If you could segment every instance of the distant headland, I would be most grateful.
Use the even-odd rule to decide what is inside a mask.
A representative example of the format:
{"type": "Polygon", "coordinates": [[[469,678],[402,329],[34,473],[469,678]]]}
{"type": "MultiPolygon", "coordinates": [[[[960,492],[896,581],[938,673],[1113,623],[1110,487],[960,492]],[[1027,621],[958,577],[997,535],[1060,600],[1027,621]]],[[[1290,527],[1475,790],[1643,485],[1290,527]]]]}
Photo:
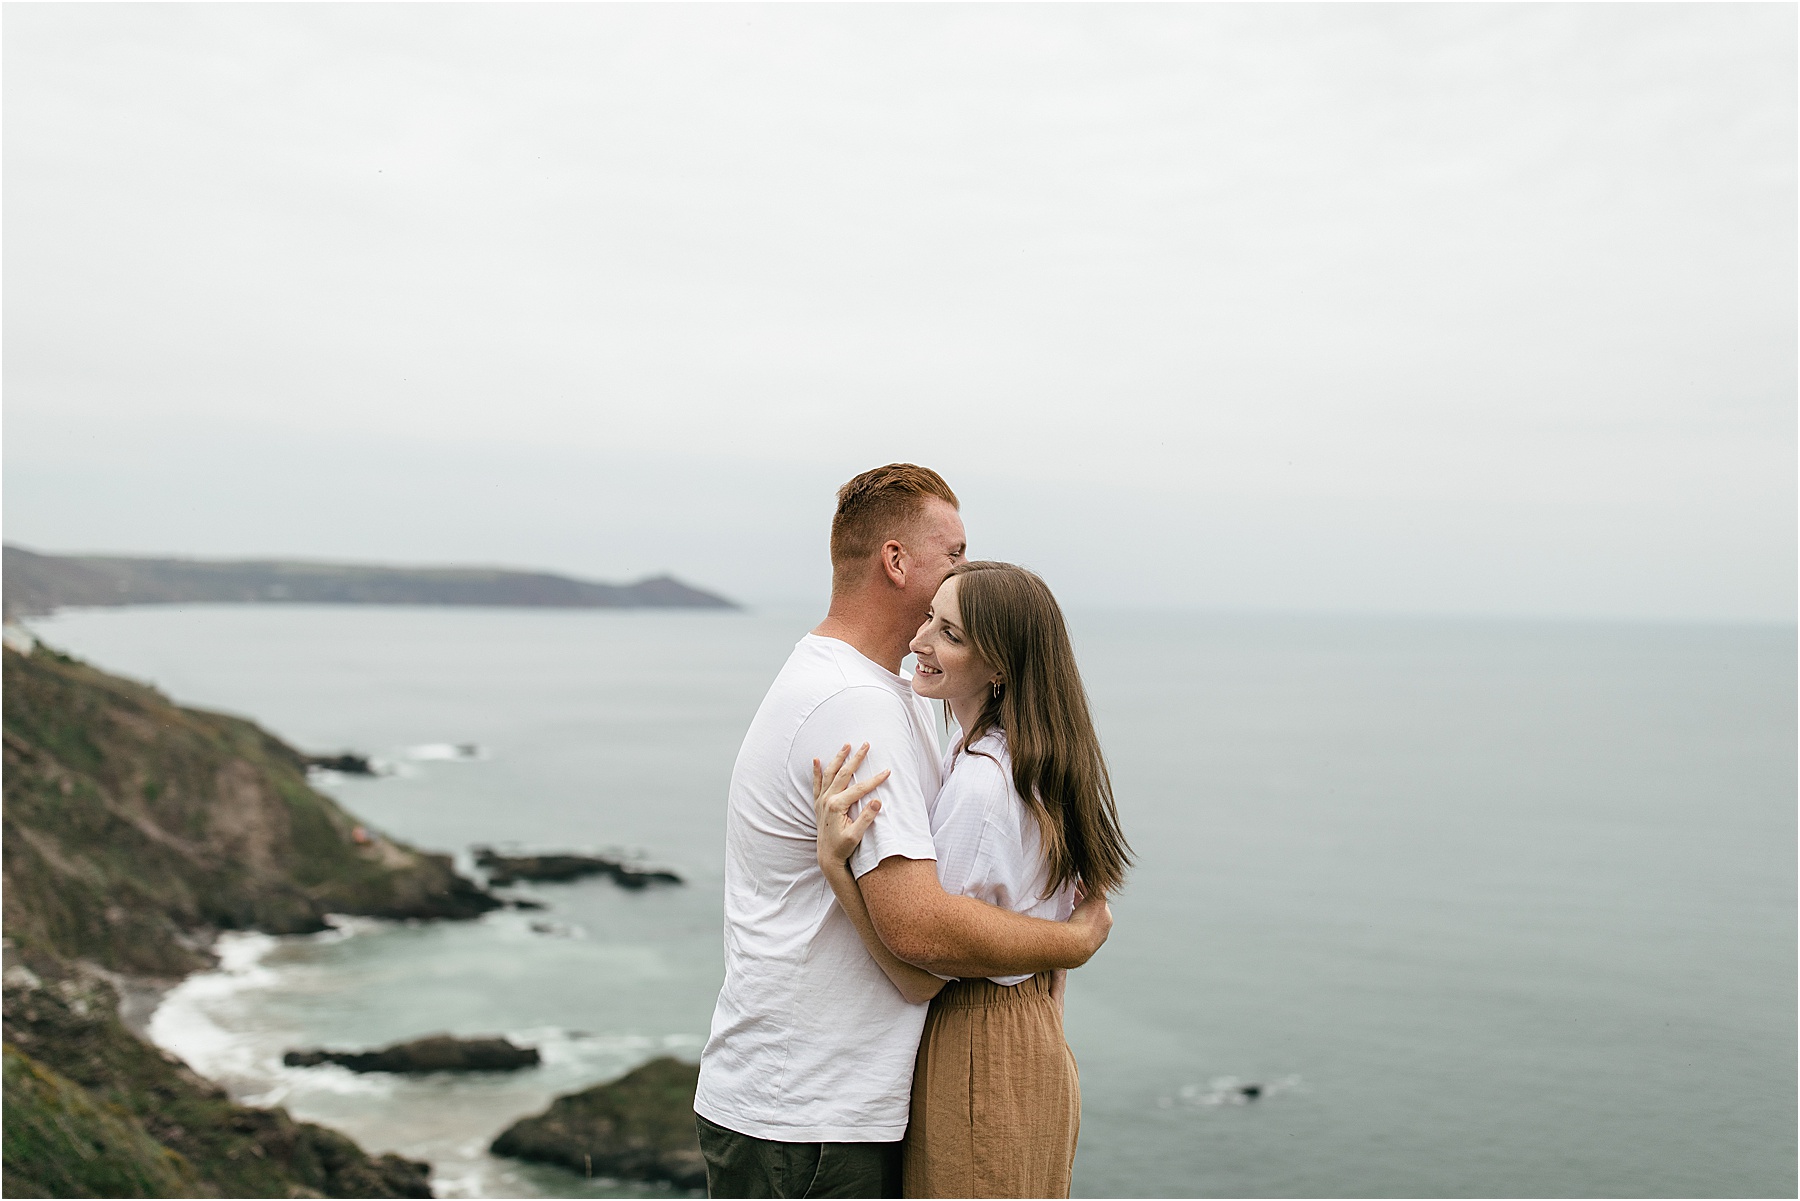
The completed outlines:
{"type": "Polygon", "coordinates": [[[9,618],[48,614],[61,607],[191,603],[268,603],[454,605],[581,608],[738,608],[736,602],[663,575],[624,585],[598,583],[548,573],[484,568],[406,568],[303,561],[267,560],[222,561],[176,558],[50,555],[7,544],[3,550],[4,614],[9,618]]]}

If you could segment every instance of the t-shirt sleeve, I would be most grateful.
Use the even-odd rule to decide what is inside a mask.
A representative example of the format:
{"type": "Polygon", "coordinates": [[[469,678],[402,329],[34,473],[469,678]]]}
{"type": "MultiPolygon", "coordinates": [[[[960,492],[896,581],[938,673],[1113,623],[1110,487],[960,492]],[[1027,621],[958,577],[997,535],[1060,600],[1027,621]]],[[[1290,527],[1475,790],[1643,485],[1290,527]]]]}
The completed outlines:
{"type": "Polygon", "coordinates": [[[882,809],[851,858],[852,872],[859,878],[891,855],[931,861],[936,855],[931,832],[923,771],[924,761],[905,701],[877,685],[846,688],[819,705],[801,726],[792,749],[790,767],[797,781],[804,781],[804,795],[811,795],[812,759],[828,762],[843,745],[871,744],[857,778],[862,781],[886,769],[892,774],[873,794],[883,800],[882,809]]]}
{"type": "Polygon", "coordinates": [[[1002,808],[1013,803],[1012,785],[996,762],[977,753],[964,751],[964,758],[947,782],[936,806],[937,824],[934,833],[940,884],[948,894],[969,896],[1010,909],[1012,900],[1002,865],[996,859],[1001,832],[997,827],[1002,808]]]}

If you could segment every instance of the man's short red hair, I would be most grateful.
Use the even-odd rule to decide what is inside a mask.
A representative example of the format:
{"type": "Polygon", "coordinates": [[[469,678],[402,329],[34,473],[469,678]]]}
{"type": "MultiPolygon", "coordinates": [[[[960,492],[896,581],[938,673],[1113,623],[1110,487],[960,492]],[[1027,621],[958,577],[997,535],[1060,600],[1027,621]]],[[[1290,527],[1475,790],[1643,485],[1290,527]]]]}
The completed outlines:
{"type": "Polygon", "coordinates": [[[959,509],[960,502],[943,478],[931,469],[908,463],[893,463],[861,473],[839,488],[831,533],[830,553],[835,575],[868,558],[888,539],[904,539],[932,497],[940,499],[959,509]]]}

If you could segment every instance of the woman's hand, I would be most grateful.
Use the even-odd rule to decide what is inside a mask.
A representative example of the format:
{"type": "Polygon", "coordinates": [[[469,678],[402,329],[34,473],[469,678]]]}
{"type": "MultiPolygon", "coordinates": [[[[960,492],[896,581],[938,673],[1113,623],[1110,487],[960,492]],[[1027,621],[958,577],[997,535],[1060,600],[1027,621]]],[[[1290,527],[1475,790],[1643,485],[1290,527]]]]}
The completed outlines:
{"type": "Polygon", "coordinates": [[[888,778],[889,772],[884,770],[867,781],[856,783],[853,776],[870,747],[865,743],[855,753],[847,743],[824,768],[818,759],[813,759],[814,804],[818,860],[822,867],[841,866],[858,845],[880,810],[881,800],[870,797],[854,821],[847,816],[850,806],[863,799],[888,778]]]}
{"type": "Polygon", "coordinates": [[[854,927],[865,948],[907,1002],[920,1005],[935,996],[945,983],[940,979],[894,956],[877,934],[857,882],[845,862],[861,840],[881,807],[881,800],[867,795],[889,777],[887,770],[858,785],[853,776],[869,748],[866,743],[854,753],[846,744],[826,767],[813,760],[817,855],[820,868],[837,902],[854,927]],[[863,809],[853,822],[847,816],[850,806],[867,797],[863,809]]]}

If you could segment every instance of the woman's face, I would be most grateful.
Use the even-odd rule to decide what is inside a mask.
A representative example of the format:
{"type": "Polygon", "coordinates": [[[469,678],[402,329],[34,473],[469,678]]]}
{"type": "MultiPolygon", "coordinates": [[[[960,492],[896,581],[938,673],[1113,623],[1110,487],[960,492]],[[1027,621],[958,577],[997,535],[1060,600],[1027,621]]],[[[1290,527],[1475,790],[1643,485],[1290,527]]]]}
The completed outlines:
{"type": "Polygon", "coordinates": [[[917,666],[912,679],[912,687],[919,696],[955,703],[976,697],[985,692],[999,679],[998,673],[977,654],[968,641],[957,602],[958,576],[945,580],[936,593],[926,619],[908,647],[917,658],[917,666]]]}

